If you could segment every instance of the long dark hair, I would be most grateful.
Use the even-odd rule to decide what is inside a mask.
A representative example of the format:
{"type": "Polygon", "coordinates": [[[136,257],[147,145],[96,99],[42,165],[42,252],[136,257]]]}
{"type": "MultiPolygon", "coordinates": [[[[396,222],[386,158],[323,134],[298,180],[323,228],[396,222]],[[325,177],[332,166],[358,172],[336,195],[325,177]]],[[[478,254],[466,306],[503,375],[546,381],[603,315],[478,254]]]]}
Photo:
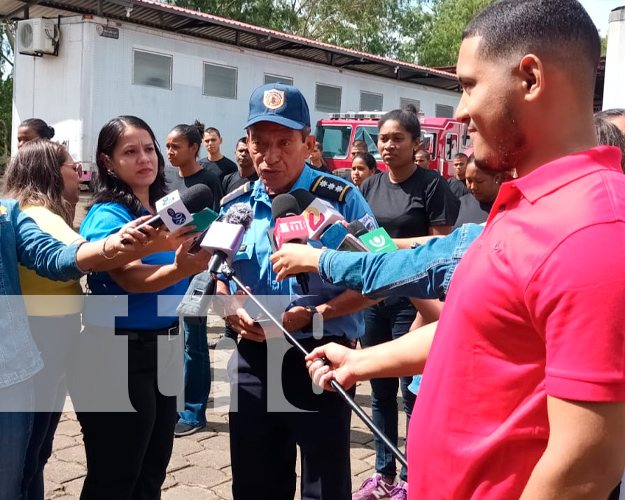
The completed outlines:
{"type": "Polygon", "coordinates": [[[41,206],[62,217],[71,228],[73,221],[75,207],[63,198],[65,186],[61,170],[69,155],[64,146],[44,139],[36,139],[30,141],[20,148],[10,162],[4,177],[6,196],[17,200],[21,208],[31,205],[41,206]]]}
{"type": "Polygon", "coordinates": [[[112,202],[121,204],[127,207],[131,212],[137,216],[141,214],[142,205],[128,184],[115,175],[110,174],[104,160],[104,156],[112,157],[114,151],[120,138],[129,126],[144,130],[148,132],[155,146],[155,150],[158,160],[158,169],[156,178],[149,188],[149,199],[150,205],[154,206],[155,202],[167,194],[167,183],[164,172],[165,162],[158,143],[152,130],[146,122],[136,116],[120,116],[111,120],[103,126],[99,134],[96,155],[97,172],[92,184],[94,194],[92,203],[89,208],[97,203],[103,203],[112,202]]]}

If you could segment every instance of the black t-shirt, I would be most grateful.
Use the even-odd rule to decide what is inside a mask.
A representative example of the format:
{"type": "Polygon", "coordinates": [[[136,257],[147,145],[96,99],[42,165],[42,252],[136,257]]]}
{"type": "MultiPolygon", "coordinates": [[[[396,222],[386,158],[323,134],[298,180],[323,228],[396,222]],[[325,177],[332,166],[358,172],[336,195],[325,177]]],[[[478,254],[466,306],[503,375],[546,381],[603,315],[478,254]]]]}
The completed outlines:
{"type": "Polygon", "coordinates": [[[255,171],[251,176],[247,177],[241,177],[237,169],[237,171],[229,174],[224,177],[222,184],[222,190],[224,195],[226,195],[248,182],[257,180],[258,176],[255,171]]]}
{"type": "Polygon", "coordinates": [[[460,198],[465,195],[469,193],[468,189],[466,185],[466,180],[463,181],[456,178],[457,177],[453,177],[448,180],[449,186],[453,194],[458,198],[460,198]]]}
{"type": "Polygon", "coordinates": [[[458,228],[467,223],[473,223],[480,224],[486,222],[487,219],[494,202],[484,203],[486,202],[479,202],[472,194],[466,194],[460,198],[460,208],[457,220],[455,224],[454,229],[458,228]]]}
{"type": "Polygon", "coordinates": [[[226,175],[227,175],[238,170],[237,164],[232,161],[224,156],[220,160],[216,161],[212,161],[207,158],[202,158],[199,162],[202,166],[204,168],[211,172],[218,177],[219,181],[222,182],[226,175]]]}
{"type": "Polygon", "coordinates": [[[220,201],[223,195],[220,180],[214,174],[207,170],[203,169],[192,175],[187,177],[181,177],[179,174],[179,169],[171,166],[165,166],[165,175],[168,182],[168,191],[178,190],[180,193],[192,186],[199,184],[203,184],[209,187],[212,192],[214,200],[212,209],[218,213],[220,209],[220,201]]]}
{"type": "Polygon", "coordinates": [[[306,164],[311,168],[315,170],[319,171],[323,173],[331,173],[331,172],[327,165],[322,160],[322,165],[318,167],[313,165],[308,161],[306,161],[306,164]]]}
{"type": "Polygon", "coordinates": [[[392,238],[407,238],[427,235],[429,226],[453,225],[458,213],[459,201],[451,192],[447,183],[437,171],[421,168],[417,168],[411,177],[400,183],[396,184],[392,183],[387,172],[369,177],[362,183],[361,188],[362,193],[372,210],[380,226],[384,228],[392,238]]]}

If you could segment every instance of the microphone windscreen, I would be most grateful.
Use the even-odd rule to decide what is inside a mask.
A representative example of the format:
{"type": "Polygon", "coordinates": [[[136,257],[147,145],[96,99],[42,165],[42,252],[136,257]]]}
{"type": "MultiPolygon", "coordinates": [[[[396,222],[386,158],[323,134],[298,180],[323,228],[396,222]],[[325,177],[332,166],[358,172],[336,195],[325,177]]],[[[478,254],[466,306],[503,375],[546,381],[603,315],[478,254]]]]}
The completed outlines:
{"type": "Polygon", "coordinates": [[[364,225],[363,223],[358,220],[357,220],[350,222],[347,227],[347,231],[351,234],[357,238],[367,233],[368,231],[364,225]]]}
{"type": "Polygon", "coordinates": [[[203,184],[196,184],[181,192],[180,195],[180,199],[190,213],[197,213],[208,207],[213,207],[214,199],[211,189],[207,186],[203,184]]]}
{"type": "Polygon", "coordinates": [[[253,220],[254,213],[250,205],[246,203],[234,203],[224,215],[223,222],[231,224],[237,224],[243,226],[245,230],[248,230],[253,220]]]}
{"type": "Polygon", "coordinates": [[[299,206],[300,211],[299,213],[303,212],[316,198],[316,196],[308,191],[303,189],[299,189],[290,193],[296,200],[299,206]]]}
{"type": "Polygon", "coordinates": [[[272,217],[275,221],[279,218],[297,215],[301,213],[300,207],[297,201],[293,195],[289,193],[286,193],[276,196],[272,203],[272,217]]]}

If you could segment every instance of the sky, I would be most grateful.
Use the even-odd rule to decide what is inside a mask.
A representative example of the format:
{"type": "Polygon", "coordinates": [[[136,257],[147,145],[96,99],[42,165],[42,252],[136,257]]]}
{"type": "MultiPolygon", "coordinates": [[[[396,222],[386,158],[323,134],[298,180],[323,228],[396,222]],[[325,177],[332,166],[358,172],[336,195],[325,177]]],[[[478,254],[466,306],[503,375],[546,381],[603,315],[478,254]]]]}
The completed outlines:
{"type": "Polygon", "coordinates": [[[625,0],[580,0],[580,2],[588,12],[603,36],[607,34],[609,21],[610,11],[617,7],[625,6],[625,0]]]}

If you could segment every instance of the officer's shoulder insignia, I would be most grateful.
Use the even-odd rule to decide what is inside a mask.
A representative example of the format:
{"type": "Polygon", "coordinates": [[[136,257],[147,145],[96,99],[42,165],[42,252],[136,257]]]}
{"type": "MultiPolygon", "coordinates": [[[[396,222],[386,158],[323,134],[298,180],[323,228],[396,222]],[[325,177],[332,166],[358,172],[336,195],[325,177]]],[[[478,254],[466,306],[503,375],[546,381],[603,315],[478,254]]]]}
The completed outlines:
{"type": "Polygon", "coordinates": [[[348,192],[354,187],[344,180],[338,178],[326,176],[320,176],[315,179],[311,185],[309,191],[319,197],[324,199],[328,199],[334,201],[344,202],[348,192]]]}
{"type": "Polygon", "coordinates": [[[220,202],[220,206],[224,206],[226,204],[247,193],[251,191],[254,181],[250,181],[234,190],[222,198],[220,202]]]}

